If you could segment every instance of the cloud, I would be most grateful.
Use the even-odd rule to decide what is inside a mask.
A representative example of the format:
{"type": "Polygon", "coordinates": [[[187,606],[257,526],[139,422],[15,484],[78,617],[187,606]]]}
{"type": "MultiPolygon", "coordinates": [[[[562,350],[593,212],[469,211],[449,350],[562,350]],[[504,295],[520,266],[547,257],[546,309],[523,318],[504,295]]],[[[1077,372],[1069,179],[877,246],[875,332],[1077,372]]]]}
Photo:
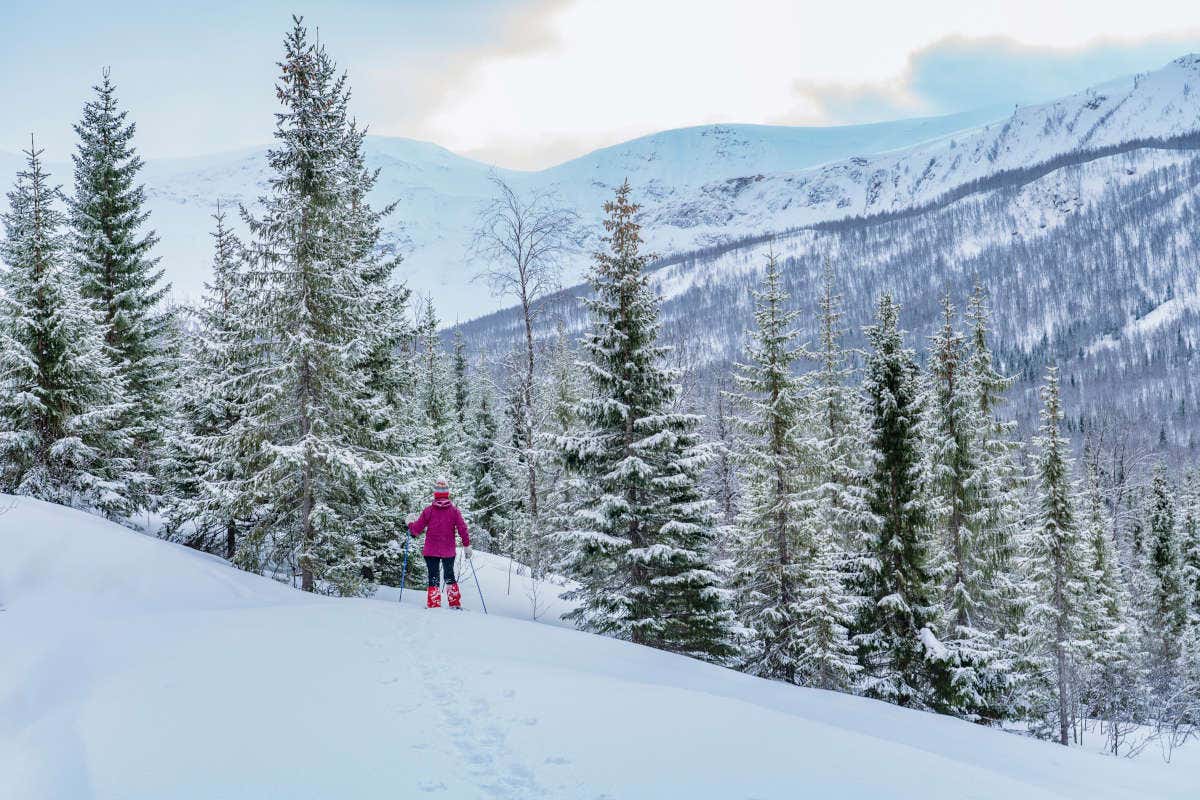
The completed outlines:
{"type": "Polygon", "coordinates": [[[937,111],[966,108],[981,95],[1006,104],[1040,102],[1076,92],[1088,86],[1116,77],[1156,68],[1185,53],[1200,49],[1200,28],[1190,31],[1136,41],[1098,40],[1081,47],[1056,48],[1027,46],[1008,38],[994,37],[983,39],[948,38],[913,55],[907,82],[910,90],[937,111]]]}
{"type": "Polygon", "coordinates": [[[951,36],[913,52],[901,73],[890,80],[851,84],[798,79],[793,82],[794,107],[770,120],[782,124],[846,124],[872,122],[914,115],[936,115],[986,107],[1045,102],[1117,77],[1156,68],[1185,53],[1200,50],[1200,30],[1130,42],[1100,40],[1078,47],[1028,46],[1007,37],[972,38],[951,36]]]}
{"type": "Polygon", "coordinates": [[[494,62],[553,52],[563,44],[548,23],[571,0],[527,0],[519,4],[511,4],[503,14],[492,10],[491,27],[485,42],[455,43],[433,50],[419,48],[416,52],[381,52],[354,74],[355,82],[363,88],[359,95],[371,97],[373,129],[377,133],[402,135],[445,143],[429,121],[472,81],[474,74],[494,62]]]}
{"type": "Polygon", "coordinates": [[[836,124],[940,113],[1048,99],[1128,72],[1151,69],[1200,44],[1188,6],[1166,0],[1139,0],[1137,15],[1129,15],[1127,2],[1058,0],[917,0],[903,4],[854,1],[821,5],[784,0],[741,0],[738,4],[673,0],[563,0],[526,11],[511,31],[520,47],[491,46],[474,54],[438,81],[437,99],[420,119],[420,134],[459,151],[492,158],[507,166],[540,167],[590,148],[666,128],[721,122],[836,124]]]}

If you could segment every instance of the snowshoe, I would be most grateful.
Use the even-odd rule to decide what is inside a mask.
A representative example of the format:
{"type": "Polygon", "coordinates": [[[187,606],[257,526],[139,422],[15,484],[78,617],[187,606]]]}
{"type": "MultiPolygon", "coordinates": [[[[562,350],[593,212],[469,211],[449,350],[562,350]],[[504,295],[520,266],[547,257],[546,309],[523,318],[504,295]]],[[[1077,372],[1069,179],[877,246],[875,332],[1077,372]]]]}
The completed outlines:
{"type": "Polygon", "coordinates": [[[449,607],[454,609],[461,610],[461,594],[457,583],[452,583],[447,586],[447,595],[449,607]]]}
{"type": "Polygon", "coordinates": [[[441,593],[439,587],[434,586],[427,589],[427,609],[438,608],[441,606],[441,593]]]}

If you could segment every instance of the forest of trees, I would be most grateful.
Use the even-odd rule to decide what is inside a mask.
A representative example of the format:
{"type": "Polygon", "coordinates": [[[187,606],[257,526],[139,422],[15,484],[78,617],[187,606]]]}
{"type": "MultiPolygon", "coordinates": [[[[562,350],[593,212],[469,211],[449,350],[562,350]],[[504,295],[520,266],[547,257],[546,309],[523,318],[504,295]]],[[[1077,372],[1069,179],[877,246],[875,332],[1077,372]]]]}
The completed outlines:
{"type": "Polygon", "coordinates": [[[433,299],[418,300],[404,287],[402,263],[381,244],[381,220],[393,210],[367,201],[378,174],[364,166],[363,129],[350,114],[348,79],[298,18],[283,43],[270,185],[254,209],[214,207],[211,278],[195,307],[170,307],[139,180],[134,128],[106,72],[78,122],[73,193],[66,195],[53,182],[33,141],[9,199],[0,254],[0,490],[79,508],[214,554],[307,591],[362,596],[400,580],[402,518],[425,504],[433,477],[446,476],[479,545],[566,594],[578,627],[794,684],[853,693],[1069,743],[1100,735],[1114,754],[1127,754],[1154,739],[1171,748],[1200,731],[1200,473],[1151,461],[1103,425],[1088,428],[1081,453],[1068,440],[1058,371],[1042,374],[1037,435],[1022,438],[1007,405],[1014,378],[998,369],[988,294],[979,282],[965,297],[943,295],[937,329],[920,344],[906,334],[898,299],[883,291],[852,352],[838,285],[855,265],[825,263],[820,288],[796,307],[773,252],[753,293],[754,318],[735,368],[698,392],[684,354],[667,346],[640,233],[635,187],[615,186],[582,307],[584,335],[534,336],[558,280],[559,256],[580,240],[577,220],[544,197],[522,197],[497,179],[497,203],[482,211],[473,253],[495,293],[518,303],[522,331],[513,350],[498,360],[445,336],[433,299]],[[806,344],[797,327],[803,313],[818,336],[806,344]]]}

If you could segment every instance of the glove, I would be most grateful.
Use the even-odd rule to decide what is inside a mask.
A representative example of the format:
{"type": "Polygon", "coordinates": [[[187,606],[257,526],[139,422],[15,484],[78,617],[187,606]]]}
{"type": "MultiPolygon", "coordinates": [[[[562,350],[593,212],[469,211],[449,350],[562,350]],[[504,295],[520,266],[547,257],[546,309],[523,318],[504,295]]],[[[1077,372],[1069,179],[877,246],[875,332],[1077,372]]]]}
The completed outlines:
{"type": "Polygon", "coordinates": [[[467,560],[472,559],[472,547],[468,545],[468,546],[464,547],[464,555],[467,560]]]}
{"type": "Polygon", "coordinates": [[[405,517],[405,522],[410,525],[416,522],[419,518],[419,514],[411,513],[405,517]]]}

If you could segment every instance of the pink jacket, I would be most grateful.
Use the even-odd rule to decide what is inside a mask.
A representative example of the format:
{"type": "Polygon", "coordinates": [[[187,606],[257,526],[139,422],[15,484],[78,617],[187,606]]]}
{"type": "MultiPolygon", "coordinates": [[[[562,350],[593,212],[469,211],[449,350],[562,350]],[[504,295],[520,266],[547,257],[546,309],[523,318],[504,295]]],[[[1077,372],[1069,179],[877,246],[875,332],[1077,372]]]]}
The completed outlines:
{"type": "Polygon", "coordinates": [[[456,531],[461,537],[463,546],[470,546],[470,540],[467,526],[459,510],[448,500],[438,500],[424,509],[418,520],[408,525],[410,533],[414,538],[427,531],[426,541],[423,550],[423,555],[436,557],[451,558],[456,555],[456,531]]]}

